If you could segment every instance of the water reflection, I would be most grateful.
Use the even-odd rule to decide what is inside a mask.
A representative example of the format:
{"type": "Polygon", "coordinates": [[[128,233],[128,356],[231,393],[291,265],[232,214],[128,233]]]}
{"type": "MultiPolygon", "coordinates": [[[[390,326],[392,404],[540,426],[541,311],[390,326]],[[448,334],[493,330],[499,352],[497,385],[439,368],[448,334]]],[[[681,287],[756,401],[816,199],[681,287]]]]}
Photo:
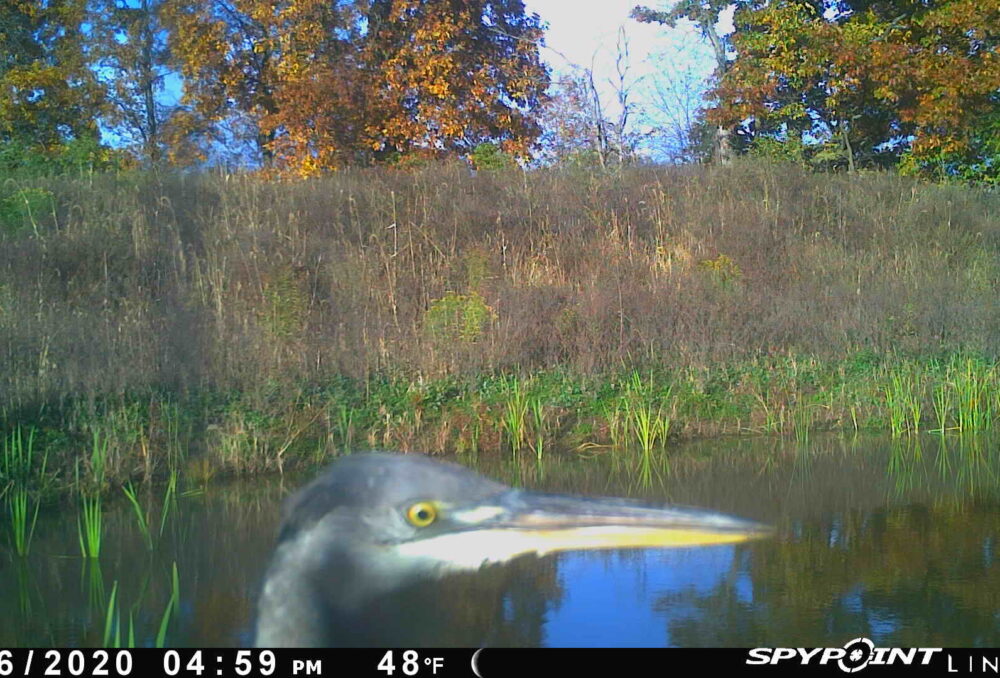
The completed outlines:
{"type": "MultiPolygon", "coordinates": [[[[1000,576],[996,563],[1000,508],[996,446],[988,439],[935,437],[899,439],[814,437],[807,447],[776,439],[715,441],[689,445],[672,453],[668,472],[653,474],[651,484],[640,483],[629,460],[607,454],[569,461],[551,460],[541,469],[531,460],[482,460],[481,471],[514,484],[559,492],[634,496],[706,507],[777,524],[779,537],[749,544],[674,550],[568,554],[528,560],[406,590],[370,609],[370,622],[399,645],[636,646],[838,645],[862,634],[885,646],[1000,645],[1000,576]]],[[[209,646],[244,645],[251,642],[255,594],[270,552],[281,499],[301,482],[298,478],[262,484],[237,483],[179,500],[165,531],[150,552],[125,501],[107,511],[100,563],[87,563],[78,557],[75,513],[41,515],[30,557],[21,560],[9,552],[0,562],[0,646],[102,645],[109,595],[116,584],[120,619],[132,619],[137,645],[152,645],[170,599],[173,562],[180,572],[179,603],[169,620],[167,644],[209,646]]]]}

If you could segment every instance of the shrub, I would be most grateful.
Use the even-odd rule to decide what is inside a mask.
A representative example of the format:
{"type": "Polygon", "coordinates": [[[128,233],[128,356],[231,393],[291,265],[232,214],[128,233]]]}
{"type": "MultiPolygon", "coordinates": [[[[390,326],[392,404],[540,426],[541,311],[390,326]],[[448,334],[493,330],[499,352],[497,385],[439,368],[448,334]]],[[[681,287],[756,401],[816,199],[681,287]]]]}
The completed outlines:
{"type": "Polygon", "coordinates": [[[481,143],[475,147],[471,154],[470,159],[475,169],[481,171],[485,171],[509,169],[517,167],[517,164],[513,157],[503,151],[496,144],[490,143],[481,143]]]}
{"type": "Polygon", "coordinates": [[[37,220],[40,215],[53,211],[53,195],[51,191],[39,188],[25,188],[16,190],[13,194],[0,198],[0,235],[15,235],[28,230],[37,231],[37,220]]]}
{"type": "Polygon", "coordinates": [[[445,296],[432,302],[426,313],[424,326],[436,340],[452,342],[457,341],[471,343],[480,339],[487,323],[496,316],[495,312],[489,307],[478,293],[462,294],[447,292],[445,296]]]}

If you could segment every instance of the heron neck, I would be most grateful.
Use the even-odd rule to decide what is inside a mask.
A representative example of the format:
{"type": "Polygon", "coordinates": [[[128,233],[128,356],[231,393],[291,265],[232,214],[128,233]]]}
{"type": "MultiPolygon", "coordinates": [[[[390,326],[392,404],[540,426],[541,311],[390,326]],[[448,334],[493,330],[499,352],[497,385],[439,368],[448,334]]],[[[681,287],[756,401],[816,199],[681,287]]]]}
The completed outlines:
{"type": "Polygon", "coordinates": [[[312,589],[311,577],[296,560],[290,550],[282,547],[268,571],[258,605],[257,629],[255,644],[259,647],[317,647],[325,644],[326,615],[323,603],[312,589]]]}
{"type": "Polygon", "coordinates": [[[370,577],[364,565],[364,556],[344,548],[336,538],[338,531],[321,524],[279,545],[267,573],[259,601],[256,644],[260,646],[281,647],[316,647],[344,643],[356,630],[356,622],[359,612],[378,592],[372,585],[380,579],[370,577]]]}

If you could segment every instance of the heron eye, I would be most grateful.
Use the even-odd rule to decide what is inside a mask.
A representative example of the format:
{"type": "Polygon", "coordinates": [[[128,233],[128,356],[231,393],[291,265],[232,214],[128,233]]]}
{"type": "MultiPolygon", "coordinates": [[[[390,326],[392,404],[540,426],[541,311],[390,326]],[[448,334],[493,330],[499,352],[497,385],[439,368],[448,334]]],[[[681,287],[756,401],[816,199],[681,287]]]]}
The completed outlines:
{"type": "Polygon", "coordinates": [[[420,502],[411,506],[407,511],[406,515],[409,522],[416,527],[424,527],[428,526],[434,522],[437,516],[437,511],[433,504],[428,502],[420,502]]]}

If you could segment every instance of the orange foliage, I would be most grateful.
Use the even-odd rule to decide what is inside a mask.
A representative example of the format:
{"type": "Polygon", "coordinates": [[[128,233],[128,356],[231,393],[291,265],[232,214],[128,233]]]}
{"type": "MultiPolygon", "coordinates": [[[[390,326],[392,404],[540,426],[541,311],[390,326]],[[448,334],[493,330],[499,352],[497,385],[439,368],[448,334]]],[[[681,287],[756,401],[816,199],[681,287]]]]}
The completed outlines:
{"type": "Polygon", "coordinates": [[[1000,0],[947,0],[930,4],[896,0],[879,3],[844,1],[832,13],[826,4],[812,0],[775,0],[758,4],[745,2],[736,16],[737,31],[734,41],[738,56],[716,90],[721,105],[710,113],[714,123],[735,124],[753,118],[759,132],[783,128],[818,136],[817,123],[851,136],[851,142],[870,154],[883,143],[903,144],[917,157],[964,150],[981,120],[996,111],[1000,80],[1000,0]]]}
{"type": "Polygon", "coordinates": [[[507,151],[525,156],[540,132],[534,118],[550,78],[538,54],[543,31],[537,16],[526,16],[521,0],[360,0],[353,2],[294,0],[279,5],[259,0],[173,0],[169,15],[173,25],[173,48],[186,81],[185,96],[204,114],[219,120],[235,113],[248,117],[259,129],[258,142],[262,152],[280,166],[303,176],[344,165],[390,161],[419,149],[466,152],[485,140],[497,142],[507,151]]]}

